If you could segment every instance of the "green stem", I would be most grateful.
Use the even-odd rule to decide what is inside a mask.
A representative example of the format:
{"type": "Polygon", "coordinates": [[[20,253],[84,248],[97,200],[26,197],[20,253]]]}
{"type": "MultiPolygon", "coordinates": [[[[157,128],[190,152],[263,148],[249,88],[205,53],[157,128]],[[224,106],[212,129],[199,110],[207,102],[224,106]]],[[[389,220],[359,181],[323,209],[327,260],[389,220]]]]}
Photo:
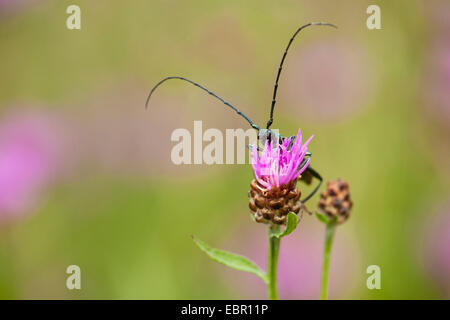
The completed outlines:
{"type": "Polygon", "coordinates": [[[332,245],[335,231],[336,227],[336,222],[328,222],[326,225],[325,237],[324,254],[323,264],[322,277],[321,300],[327,300],[328,290],[329,269],[331,252],[332,245]]]}
{"type": "Polygon", "coordinates": [[[270,225],[268,232],[268,263],[267,270],[268,280],[267,285],[268,295],[270,300],[277,300],[277,267],[279,251],[280,243],[280,239],[273,235],[279,233],[280,227],[277,225],[270,225]]]}

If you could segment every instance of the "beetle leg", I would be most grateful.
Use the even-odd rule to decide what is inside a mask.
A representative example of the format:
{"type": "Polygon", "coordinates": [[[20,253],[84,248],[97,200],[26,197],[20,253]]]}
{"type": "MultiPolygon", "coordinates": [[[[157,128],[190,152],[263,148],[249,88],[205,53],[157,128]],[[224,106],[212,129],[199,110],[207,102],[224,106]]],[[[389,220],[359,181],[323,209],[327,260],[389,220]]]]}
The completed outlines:
{"type": "Polygon", "coordinates": [[[308,167],[306,171],[308,171],[308,174],[311,174],[311,176],[319,180],[319,182],[318,184],[310,194],[300,201],[303,203],[304,203],[310,199],[318,190],[320,187],[322,183],[323,179],[319,173],[312,168],[310,167],[308,167]]]}

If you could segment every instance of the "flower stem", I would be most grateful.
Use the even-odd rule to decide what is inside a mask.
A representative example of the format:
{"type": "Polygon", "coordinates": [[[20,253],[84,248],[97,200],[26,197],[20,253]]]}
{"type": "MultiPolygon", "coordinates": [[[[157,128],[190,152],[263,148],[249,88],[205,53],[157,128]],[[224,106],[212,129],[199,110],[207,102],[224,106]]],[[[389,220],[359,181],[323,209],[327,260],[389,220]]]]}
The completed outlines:
{"type": "Polygon", "coordinates": [[[267,270],[268,280],[267,284],[268,294],[270,300],[277,300],[277,267],[279,251],[280,243],[280,239],[273,235],[278,233],[281,228],[277,225],[270,225],[268,232],[268,263],[267,270]]]}
{"type": "Polygon", "coordinates": [[[326,224],[324,254],[323,262],[322,279],[321,296],[321,300],[327,300],[328,290],[329,267],[330,262],[331,250],[335,231],[336,227],[336,223],[331,221],[326,224]]]}

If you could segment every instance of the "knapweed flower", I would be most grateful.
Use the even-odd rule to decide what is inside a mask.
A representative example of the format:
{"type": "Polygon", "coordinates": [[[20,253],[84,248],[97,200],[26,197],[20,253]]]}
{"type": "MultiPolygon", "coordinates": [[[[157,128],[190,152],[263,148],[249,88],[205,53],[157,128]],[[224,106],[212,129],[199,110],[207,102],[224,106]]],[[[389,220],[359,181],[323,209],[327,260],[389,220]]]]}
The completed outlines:
{"type": "Polygon", "coordinates": [[[45,188],[52,178],[59,164],[58,157],[58,140],[61,135],[55,129],[55,125],[44,116],[38,113],[9,116],[0,122],[0,222],[17,218],[31,211],[45,188]]]}
{"type": "Polygon", "coordinates": [[[353,204],[350,195],[348,183],[339,179],[335,181],[329,181],[326,190],[321,193],[321,197],[319,201],[319,211],[324,214],[330,219],[335,218],[337,223],[342,223],[348,219],[353,204]]]}
{"type": "Polygon", "coordinates": [[[273,139],[269,142],[267,139],[264,147],[259,156],[256,143],[252,149],[252,163],[255,179],[251,181],[249,194],[250,198],[249,207],[257,222],[267,223],[271,222],[275,224],[285,224],[287,213],[292,212],[298,214],[302,206],[300,199],[301,192],[296,187],[297,181],[309,165],[310,158],[305,159],[308,144],[314,136],[312,136],[308,139],[305,144],[302,144],[301,130],[299,130],[297,138],[291,137],[278,142],[278,139],[273,139]]]}

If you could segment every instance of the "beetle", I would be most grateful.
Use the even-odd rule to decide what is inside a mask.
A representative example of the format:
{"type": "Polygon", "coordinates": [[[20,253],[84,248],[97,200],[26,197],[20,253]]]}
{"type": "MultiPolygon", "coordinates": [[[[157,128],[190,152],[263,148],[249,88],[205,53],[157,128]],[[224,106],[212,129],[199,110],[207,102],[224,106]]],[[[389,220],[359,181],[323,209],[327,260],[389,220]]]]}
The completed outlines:
{"type": "MultiPolygon", "coordinates": [[[[235,111],[236,113],[247,121],[253,129],[257,130],[258,134],[258,140],[263,146],[268,138],[270,142],[273,139],[277,139],[279,143],[287,139],[278,133],[271,130],[270,128],[273,122],[274,109],[276,102],[276,98],[280,76],[287,53],[292,43],[298,34],[304,29],[310,26],[325,26],[337,28],[335,25],[323,22],[312,22],[299,27],[290,39],[286,48],[283,54],[281,62],[279,66],[275,82],[272,101],[270,109],[270,116],[265,129],[260,127],[256,124],[247,116],[237,108],[222,98],[198,83],[181,76],[170,76],[163,79],[156,84],[151,90],[148,96],[144,107],[147,108],[152,95],[157,88],[166,81],[173,79],[182,80],[188,82],[204,91],[219,100],[228,107],[235,111]]],[[[300,201],[304,203],[309,200],[319,189],[323,180],[320,174],[315,170],[309,166],[302,175],[301,180],[308,184],[308,185],[312,183],[312,179],[315,178],[320,181],[311,193],[300,201]]],[[[313,155],[308,151],[304,160],[305,161],[313,155]]],[[[291,144],[293,143],[296,137],[292,136],[291,144]]]]}

